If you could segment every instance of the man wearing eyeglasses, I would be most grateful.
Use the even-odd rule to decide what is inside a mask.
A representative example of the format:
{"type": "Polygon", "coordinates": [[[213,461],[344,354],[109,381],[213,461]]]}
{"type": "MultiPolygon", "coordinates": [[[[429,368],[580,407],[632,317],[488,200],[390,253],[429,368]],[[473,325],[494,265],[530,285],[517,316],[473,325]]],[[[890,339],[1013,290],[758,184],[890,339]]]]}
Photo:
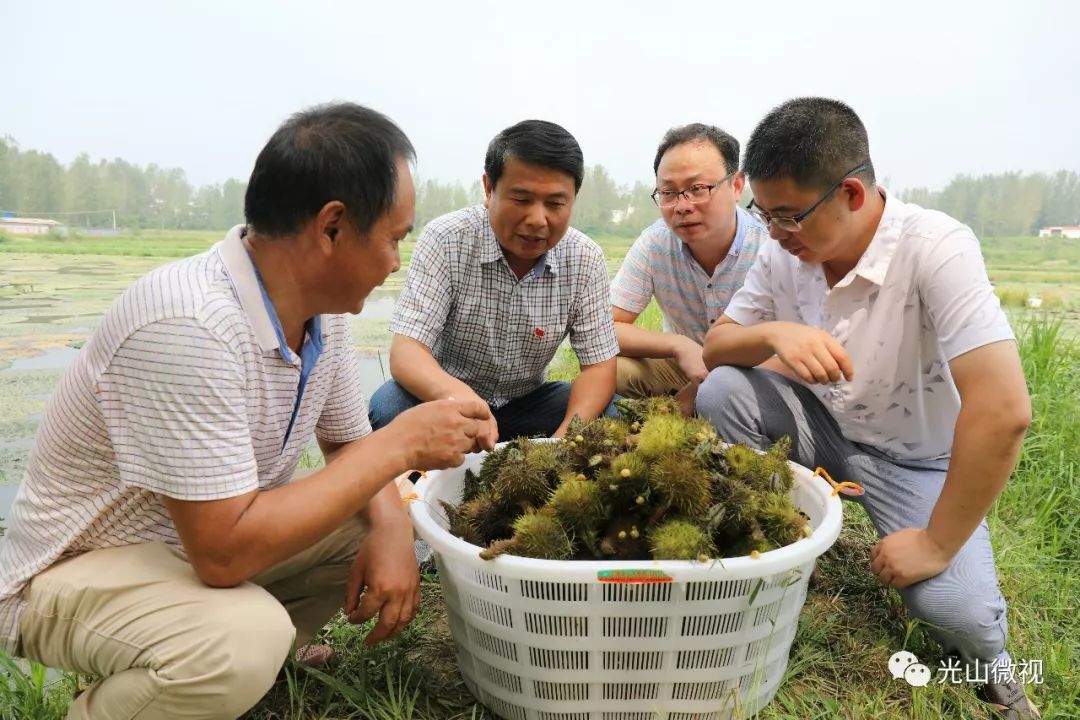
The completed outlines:
{"type": "Polygon", "coordinates": [[[698,385],[708,374],[702,358],[702,344],[709,326],[720,317],[733,294],[739,289],[762,244],[768,241],[765,229],[738,204],[745,182],[738,170],[739,142],[717,127],[696,123],[672,129],[662,139],[653,163],[657,186],[652,196],[663,217],[645,229],[632,246],[612,284],[611,295],[620,351],[617,367],[617,393],[637,397],[676,393],[686,414],[691,414],[698,385]],[[654,296],[664,316],[664,331],[651,331],[633,325],[654,296]]]}
{"type": "MultiPolygon", "coordinates": [[[[989,283],[978,241],[969,228],[943,214],[903,202],[876,185],[865,127],[848,105],[823,98],[799,98],[778,106],[758,125],[748,144],[744,167],[754,192],[754,211],[773,237],[704,344],[704,362],[712,371],[699,390],[696,408],[714,423],[724,438],[763,448],[786,434],[793,439],[792,460],[864,486],[859,499],[882,538],[867,558],[877,581],[898,590],[907,608],[947,650],[969,663],[1008,669],[1006,603],[999,590],[985,516],[1012,472],[1030,419],[1030,402],[1013,334],[989,283]],[[753,368],[774,355],[782,363],[784,375],[753,368]]],[[[981,692],[1010,718],[1039,717],[1011,673],[993,673],[981,692]]]]}

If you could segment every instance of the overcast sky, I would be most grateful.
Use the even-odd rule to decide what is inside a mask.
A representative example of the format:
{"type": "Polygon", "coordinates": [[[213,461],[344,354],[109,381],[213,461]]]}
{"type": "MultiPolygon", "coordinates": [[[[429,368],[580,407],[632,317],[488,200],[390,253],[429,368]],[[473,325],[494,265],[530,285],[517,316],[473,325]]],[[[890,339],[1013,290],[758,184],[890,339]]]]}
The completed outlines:
{"type": "Polygon", "coordinates": [[[486,142],[503,127],[532,116],[559,122],[579,138],[588,164],[604,164],[619,182],[651,181],[651,157],[665,129],[695,120],[720,125],[745,143],[754,125],[773,105],[796,95],[827,95],[851,104],[867,125],[878,176],[895,187],[942,187],[953,174],[1080,169],[1080,2],[1031,0],[964,2],[949,0],[726,2],[721,0],[489,2],[406,0],[322,2],[227,1],[0,0],[0,135],[10,135],[24,148],[48,151],[67,164],[78,154],[184,168],[195,185],[248,176],[257,153],[277,124],[302,106],[333,99],[352,100],[383,111],[399,123],[418,147],[420,176],[469,182],[480,177],[486,142]]]}

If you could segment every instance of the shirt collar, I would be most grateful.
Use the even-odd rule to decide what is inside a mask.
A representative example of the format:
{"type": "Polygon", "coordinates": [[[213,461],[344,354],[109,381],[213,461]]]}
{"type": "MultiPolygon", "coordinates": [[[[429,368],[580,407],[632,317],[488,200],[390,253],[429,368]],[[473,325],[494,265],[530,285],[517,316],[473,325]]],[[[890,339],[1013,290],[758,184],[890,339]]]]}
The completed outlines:
{"type": "Polygon", "coordinates": [[[253,329],[257,341],[263,351],[272,350],[280,347],[278,335],[274,327],[276,316],[272,319],[263,300],[263,292],[256,274],[255,266],[247,252],[242,239],[247,227],[243,225],[237,225],[228,231],[223,241],[217,244],[217,248],[242,307],[253,329]]]}
{"type": "Polygon", "coordinates": [[[904,204],[898,198],[890,197],[885,188],[877,186],[886,205],[873,238],[856,265],[853,271],[878,286],[882,285],[899,243],[904,219],[904,204]]]}
{"type": "MultiPolygon", "coordinates": [[[[736,205],[735,211],[736,219],[736,231],[731,245],[726,255],[717,266],[715,273],[721,272],[721,266],[727,258],[738,258],[744,246],[748,229],[756,222],[748,212],[736,205]]],[[[667,229],[670,236],[680,247],[685,256],[695,265],[697,264],[688,245],[668,226],[667,229]]]]}
{"type": "MultiPolygon", "coordinates": [[[[251,324],[260,347],[264,351],[277,349],[286,362],[292,362],[289,349],[279,318],[256,267],[251,259],[243,242],[247,226],[237,225],[229,231],[218,247],[226,269],[236,291],[242,307],[251,324]]],[[[305,323],[306,336],[301,356],[304,361],[313,361],[321,353],[323,344],[321,316],[314,316],[305,323]]]]}
{"type": "MultiPolygon", "coordinates": [[[[491,225],[488,209],[481,207],[483,216],[481,246],[479,254],[479,260],[481,264],[487,264],[504,259],[502,248],[491,225]]],[[[557,251],[559,246],[557,245],[539,258],[530,271],[535,278],[539,278],[543,276],[546,270],[550,269],[552,275],[558,275],[557,251]]]]}

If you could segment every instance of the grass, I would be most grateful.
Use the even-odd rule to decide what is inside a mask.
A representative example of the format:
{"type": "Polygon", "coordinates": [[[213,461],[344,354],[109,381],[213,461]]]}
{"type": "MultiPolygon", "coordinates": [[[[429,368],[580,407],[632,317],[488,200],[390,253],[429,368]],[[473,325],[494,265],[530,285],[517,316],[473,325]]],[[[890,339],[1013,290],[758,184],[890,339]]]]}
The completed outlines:
{"type": "MultiPolygon", "coordinates": [[[[1080,571],[1080,422],[1080,351],[1062,314],[1038,314],[1017,310],[1012,316],[1032,397],[1034,417],[1016,472],[989,516],[1002,590],[1009,602],[1010,649],[1016,659],[1043,660],[1045,685],[1028,688],[1046,718],[1080,718],[1080,571]]],[[[861,507],[848,503],[843,532],[834,547],[818,561],[822,575],[808,595],[783,685],[773,702],[757,716],[766,720],[805,718],[963,718],[989,720],[990,716],[968,686],[936,685],[916,690],[892,678],[885,663],[894,650],[909,649],[934,670],[942,658],[922,628],[908,618],[896,593],[878,587],[869,572],[867,556],[877,537],[861,507]]],[[[423,575],[424,606],[418,618],[398,639],[374,649],[362,645],[363,629],[337,618],[321,634],[341,652],[342,662],[327,674],[289,665],[282,680],[245,716],[246,720],[314,720],[318,718],[358,718],[380,720],[489,720],[493,717],[477,704],[460,680],[437,578],[423,575]]],[[[110,298],[146,267],[168,260],[167,245],[150,257],[122,257],[118,254],[78,259],[95,273],[56,277],[53,260],[25,248],[5,258],[0,275],[0,302],[34,302],[51,296],[67,310],[101,314],[110,298]],[[16,293],[3,282],[13,276],[41,284],[32,290],[16,293]]],[[[70,674],[51,680],[38,665],[17,669],[0,659],[0,718],[60,718],[76,683],[70,674]]],[[[1080,265],[1080,242],[1025,240],[984,242],[990,272],[1070,277],[1080,265]]],[[[63,342],[71,336],[62,322],[5,324],[0,316],[0,366],[21,338],[32,337],[32,343],[63,342]]],[[[51,381],[43,371],[38,378],[23,373],[6,386],[0,374],[0,403],[12,407],[21,400],[16,382],[38,394],[51,381]]],[[[613,272],[631,240],[624,238],[600,238],[613,272]]],[[[576,358],[565,350],[550,371],[565,378],[576,370],[576,358]]],[[[359,328],[367,344],[378,346],[388,339],[373,321],[359,328]]],[[[660,315],[654,303],[638,321],[646,327],[659,327],[660,315]]],[[[1071,282],[1061,296],[1064,308],[1080,293],[1080,282],[1071,282]]],[[[24,430],[4,412],[0,425],[12,432],[24,430]]],[[[137,240],[146,244],[154,240],[149,232],[137,240]]],[[[999,282],[998,292],[1015,286],[999,282]]],[[[318,464],[315,452],[305,462],[318,464]]]]}
{"type": "Polygon", "coordinates": [[[148,230],[135,234],[126,234],[113,237],[88,237],[75,234],[68,236],[53,234],[30,236],[0,235],[0,253],[25,253],[59,255],[143,256],[148,257],[185,257],[204,251],[223,236],[222,232],[206,231],[168,231],[148,230]]]}

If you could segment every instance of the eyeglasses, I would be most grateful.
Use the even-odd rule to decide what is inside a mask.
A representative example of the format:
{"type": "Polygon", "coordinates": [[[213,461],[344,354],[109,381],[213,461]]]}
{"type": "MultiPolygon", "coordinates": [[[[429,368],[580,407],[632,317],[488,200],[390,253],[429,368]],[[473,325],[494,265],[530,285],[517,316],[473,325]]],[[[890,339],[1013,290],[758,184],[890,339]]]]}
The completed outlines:
{"type": "Polygon", "coordinates": [[[794,216],[789,217],[775,216],[762,209],[751,200],[746,208],[750,213],[767,227],[773,225],[782,231],[794,233],[802,229],[801,222],[823,203],[842,185],[845,180],[858,173],[867,169],[869,161],[865,161],[856,167],[849,171],[816,202],[806,210],[794,216]]]}
{"type": "Polygon", "coordinates": [[[732,171],[714,184],[695,184],[683,190],[663,190],[656,189],[651,195],[654,202],[659,208],[668,208],[676,206],[680,198],[685,198],[690,204],[700,204],[708,201],[713,190],[734,176],[737,171],[732,171]]]}

